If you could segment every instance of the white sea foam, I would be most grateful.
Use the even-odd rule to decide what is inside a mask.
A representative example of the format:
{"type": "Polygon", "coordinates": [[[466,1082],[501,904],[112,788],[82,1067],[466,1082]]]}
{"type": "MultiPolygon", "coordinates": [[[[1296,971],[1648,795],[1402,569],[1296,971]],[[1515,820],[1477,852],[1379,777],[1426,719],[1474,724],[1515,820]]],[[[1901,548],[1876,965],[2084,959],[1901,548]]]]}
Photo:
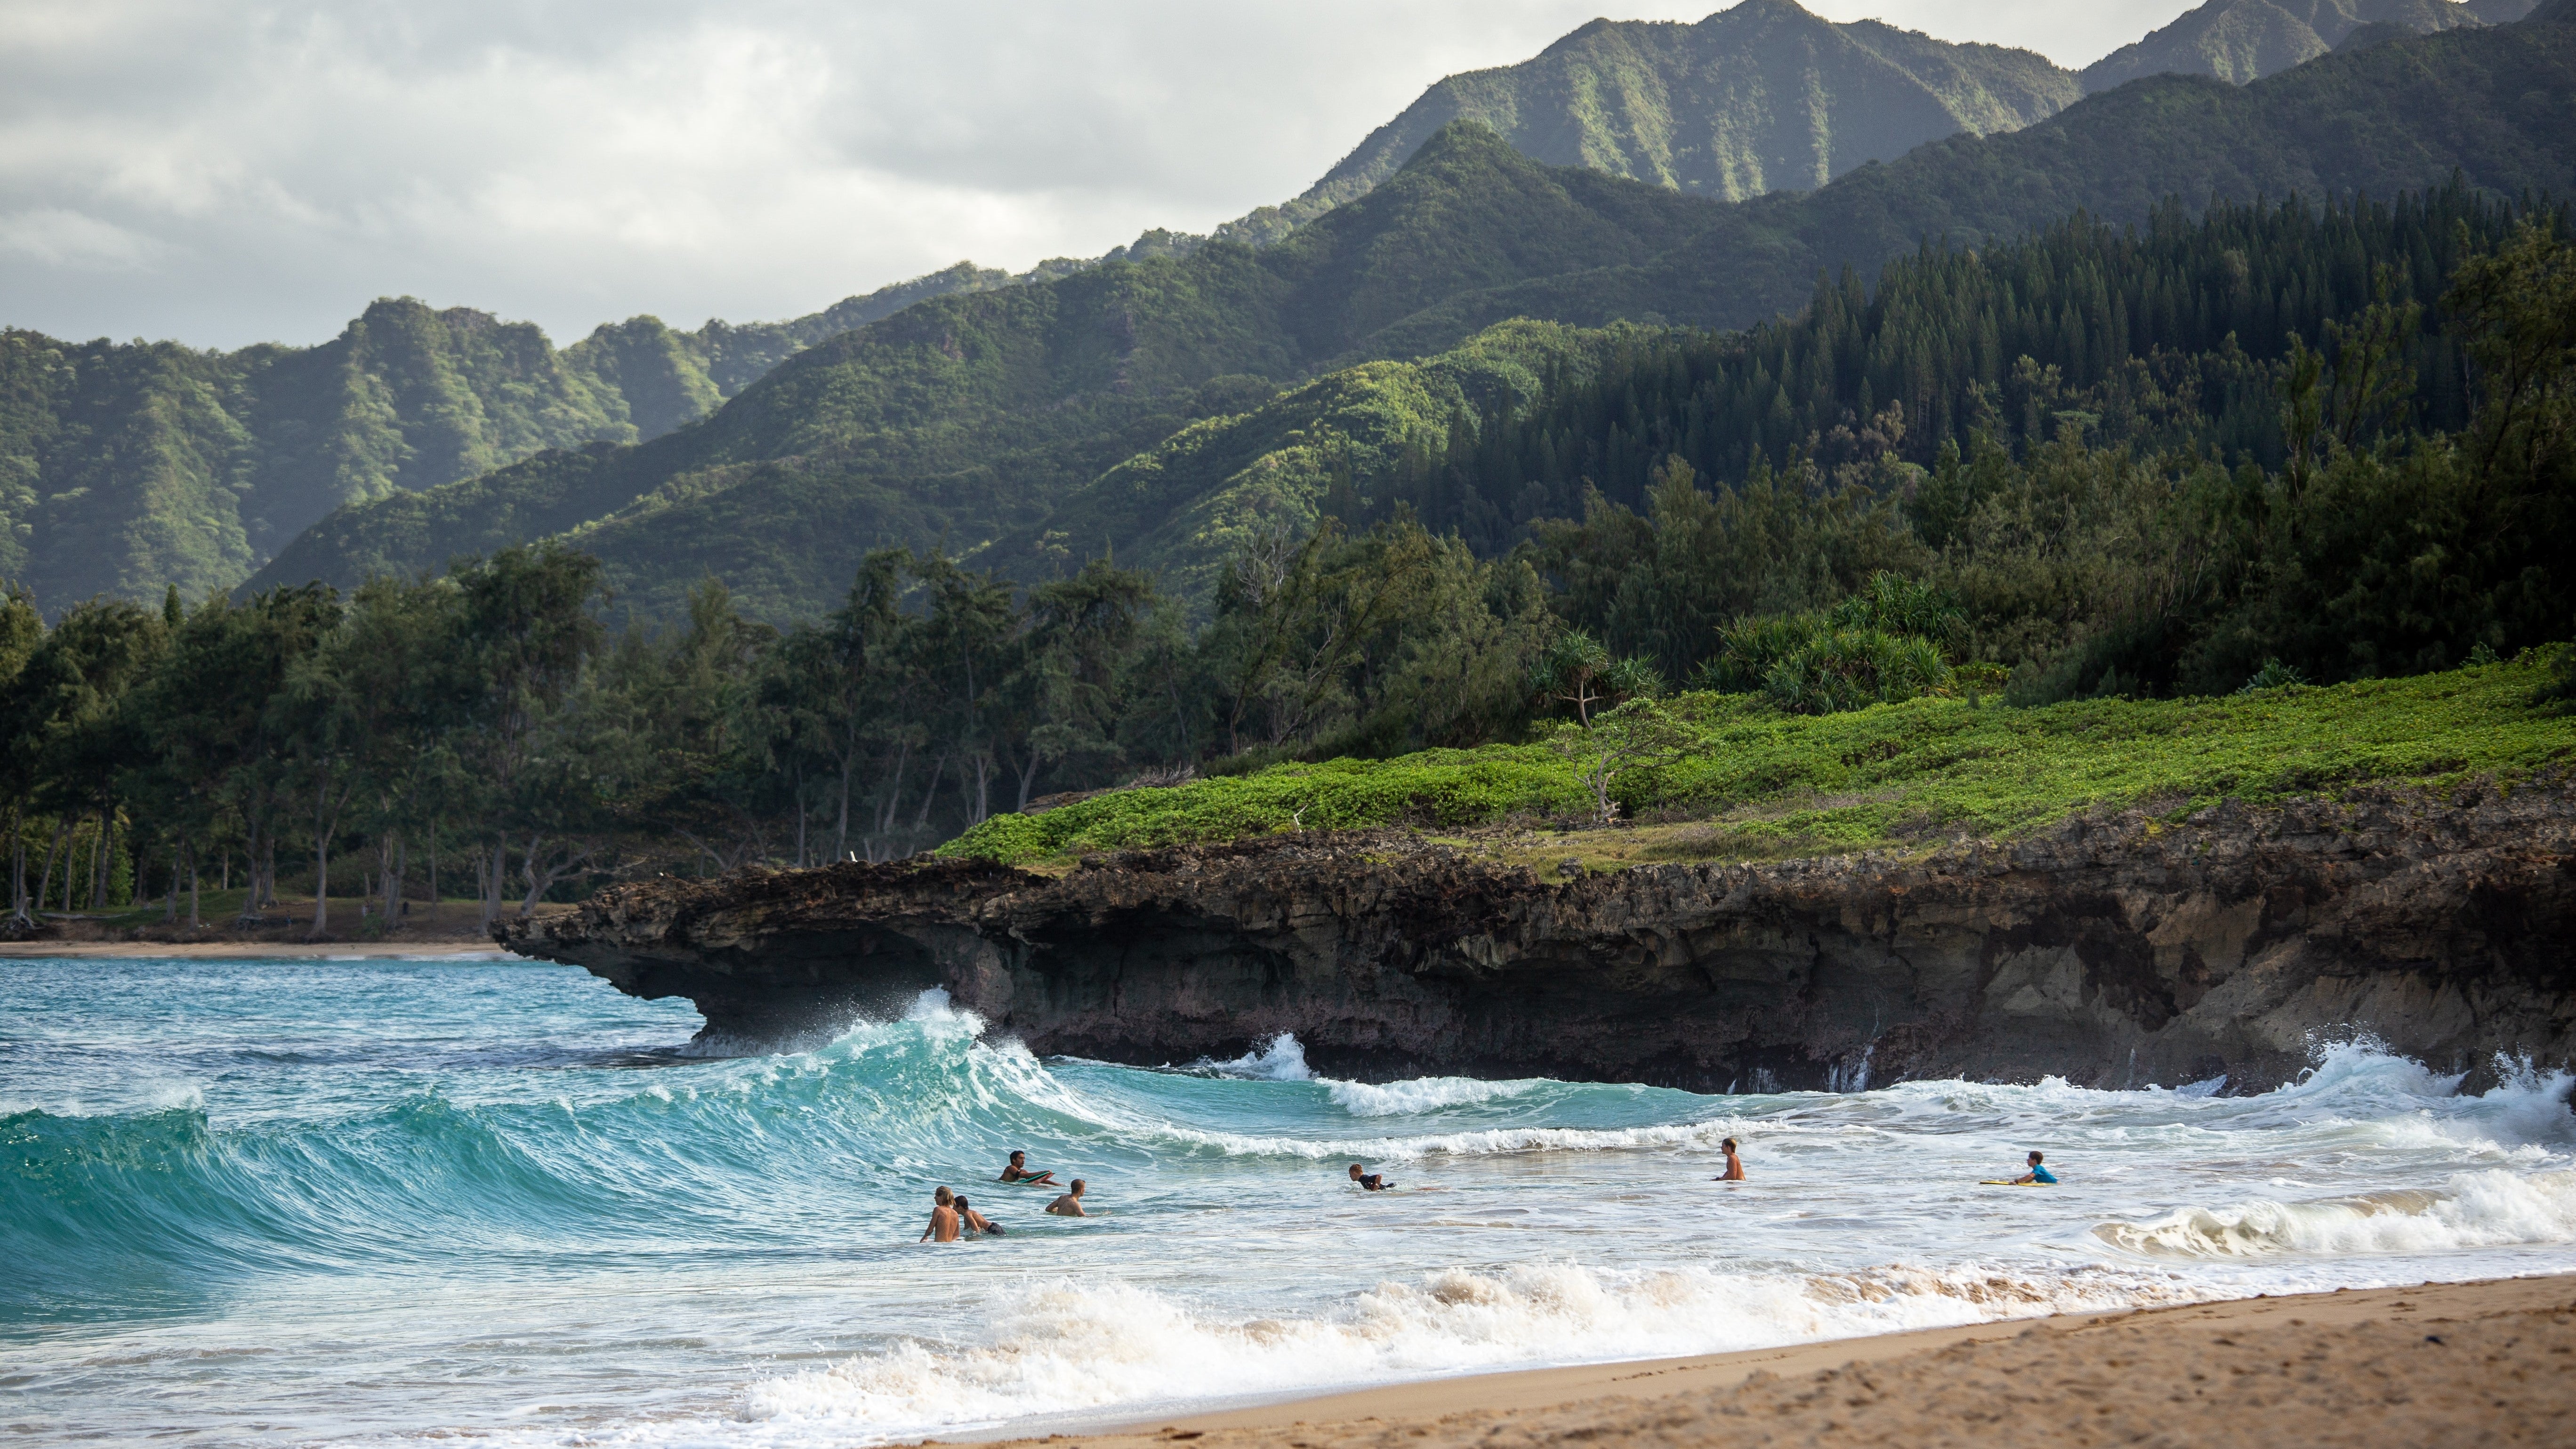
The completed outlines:
{"type": "Polygon", "coordinates": [[[1332,1100],[1353,1116],[1370,1117],[1413,1115],[1513,1098],[1558,1084],[1542,1079],[1492,1081],[1458,1077],[1416,1078],[1382,1085],[1332,1079],[1327,1086],[1332,1100]]]}
{"type": "Polygon", "coordinates": [[[1314,1077],[1305,1059],[1303,1046],[1292,1033],[1281,1032],[1265,1045],[1239,1058],[1223,1062],[1203,1059],[1190,1069],[1217,1075],[1268,1081],[1309,1081],[1314,1077]]]}
{"type": "Polygon", "coordinates": [[[2335,1255],[2445,1252],[2466,1249],[2576,1243],[2576,1171],[2560,1170],[2523,1176],[2498,1169],[2457,1174],[2441,1189],[2400,1189],[2327,1200],[2287,1202],[2259,1199],[2219,1208],[2186,1208],[2146,1223],[2103,1223],[2093,1231],[2104,1242],[2130,1253],[2169,1258],[2254,1258],[2288,1254],[2335,1255]]]}
{"type": "Polygon", "coordinates": [[[1692,1266],[1616,1273],[1566,1264],[1523,1264],[1495,1271],[1446,1270],[1415,1281],[1382,1282],[1327,1317],[1224,1319],[1128,1284],[1062,1280],[1015,1293],[983,1342],[961,1345],[907,1341],[880,1353],[759,1383],[744,1396],[740,1417],[802,1437],[873,1440],[1118,1405],[1143,1414],[1180,1401],[1424,1378],[1513,1365],[1683,1355],[2053,1313],[2187,1300],[2193,1291],[2159,1274],[2073,1271],[2054,1275],[1898,1268],[1842,1275],[1723,1275],[1692,1266]]]}

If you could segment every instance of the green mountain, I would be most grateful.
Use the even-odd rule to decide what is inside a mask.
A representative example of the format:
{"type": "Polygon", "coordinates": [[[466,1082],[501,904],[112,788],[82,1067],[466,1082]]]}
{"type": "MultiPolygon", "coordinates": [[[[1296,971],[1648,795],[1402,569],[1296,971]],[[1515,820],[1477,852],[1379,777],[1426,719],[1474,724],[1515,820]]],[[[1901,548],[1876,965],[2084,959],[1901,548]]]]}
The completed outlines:
{"type": "Polygon", "coordinates": [[[2502,24],[2520,20],[2533,10],[2532,0],[2294,0],[2213,0],[2086,68],[2081,77],[2085,91],[2107,90],[2144,76],[2166,73],[2206,75],[2240,85],[2286,70],[2338,48],[2366,27],[2392,26],[2418,35],[2467,26],[2502,24]]]}
{"type": "Polygon", "coordinates": [[[1007,535],[1020,542],[984,559],[1021,576],[1047,576],[1064,557],[1122,543],[1119,533],[1050,525],[1061,499],[1194,422],[1246,412],[1285,386],[1369,357],[1437,354],[1483,326],[1425,327],[1421,315],[1457,296],[1614,262],[1643,265],[1678,248],[1722,216],[1721,208],[1657,187],[1529,161],[1484,127],[1462,124],[1443,131],[1386,184],[1260,251],[1226,241],[1140,262],[1120,260],[1046,283],[933,300],[805,350],[705,421],[643,446],[549,453],[478,479],[343,509],[296,540],[253,583],[408,570],[554,532],[600,555],[628,606],[657,613],[708,572],[725,578],[748,607],[776,615],[806,611],[843,590],[861,553],[894,541],[973,548],[1007,535]]]}
{"type": "MultiPolygon", "coordinates": [[[[684,334],[647,315],[608,325],[558,351],[538,328],[465,308],[436,310],[412,298],[378,300],[331,342],[305,349],[266,344],[224,354],[167,343],[66,342],[18,329],[0,330],[0,577],[30,585],[50,609],[101,593],[149,600],[173,582],[192,595],[234,586],[305,528],[341,506],[473,477],[549,448],[644,441],[703,417],[799,349],[932,296],[976,292],[1031,279],[962,263],[789,322],[735,326],[717,320],[684,334]]],[[[1082,264],[1057,263],[1035,275],[1060,275],[1082,264]]]]}
{"type": "Polygon", "coordinates": [[[771,616],[810,611],[837,597],[866,548],[940,542],[1018,578],[1039,578],[1100,550],[1199,579],[1230,544],[1263,530],[1311,525],[1338,468],[1361,474],[1507,372],[1583,366],[1614,321],[1737,327],[1801,306],[1821,269],[1876,266],[1933,238],[1964,246],[2016,237],[2080,211],[2114,222],[2144,220],[2163,200],[2402,192],[2464,179],[2494,193],[2567,193],[2576,176],[2576,28],[2535,22],[2461,29],[2328,56],[2242,89],[2207,78],[2158,76],[2097,96],[2023,132],[1940,141],[1807,194],[1721,205],[1582,169],[1542,167],[1471,122],[1445,127],[1384,185],[1261,251],[1224,243],[1007,290],[935,299],[802,352],[705,421],[645,445],[550,453],[484,477],[342,509],[284,551],[258,582],[355,579],[555,533],[599,554],[628,608],[663,614],[709,572],[771,616]],[[1560,324],[1477,337],[1512,318],[1560,324]]]}
{"type": "Polygon", "coordinates": [[[1524,154],[1552,165],[1583,167],[1716,199],[1737,200],[1777,190],[1810,190],[1871,160],[1892,160],[1928,140],[2017,129],[2057,113],[2083,95],[2077,78],[2032,51],[1947,42],[1871,20],[1836,25],[1787,0],[1744,0],[1695,24],[1594,20],[1521,64],[1447,77],[1364,141],[1305,194],[1281,208],[1265,208],[1218,232],[1226,238],[1263,243],[1383,182],[1437,131],[1457,120],[1481,121],[1524,154]]]}
{"type": "Polygon", "coordinates": [[[1854,266],[1865,273],[1929,240],[1967,247],[2019,237],[2078,212],[2117,223],[2145,221],[2163,201],[2366,195],[2385,197],[2442,186],[2456,173],[2474,188],[2501,195],[2566,195],[2576,184],[2576,26],[2548,20],[2558,10],[2510,26],[2463,28],[2332,54],[2242,88],[2205,77],[2156,75],[2086,100],[2051,120],[2018,133],[1931,143],[1892,165],[1866,167],[1808,196],[1771,197],[1727,207],[1696,243],[1645,266],[1616,265],[1458,297],[1415,324],[1456,335],[1509,316],[1539,316],[1580,323],[1649,315],[1729,327],[1794,310],[1808,297],[1818,273],[1854,266]]]}

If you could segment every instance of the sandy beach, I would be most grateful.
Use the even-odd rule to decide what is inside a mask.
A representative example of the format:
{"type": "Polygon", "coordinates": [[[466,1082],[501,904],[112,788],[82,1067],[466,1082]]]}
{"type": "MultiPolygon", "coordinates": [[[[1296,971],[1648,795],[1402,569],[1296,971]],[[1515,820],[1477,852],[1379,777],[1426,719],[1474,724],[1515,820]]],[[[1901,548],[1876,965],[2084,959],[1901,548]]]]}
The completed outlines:
{"type": "Polygon", "coordinates": [[[2576,1408],[2576,1274],[2281,1297],[1991,1324],[1703,1357],[1452,1378],[1019,1442],[1116,1448],[1189,1442],[1193,1449],[1433,1449],[1446,1445],[1512,1446],[1591,1441],[1675,1444],[1958,1446],[2225,1445],[2425,1446],[2565,1443],[2576,1408]]]}
{"type": "Polygon", "coordinates": [[[488,940],[443,938],[419,940],[339,941],[325,942],[234,940],[176,942],[75,940],[40,940],[0,943],[0,958],[77,959],[311,959],[359,957],[404,958],[498,953],[500,948],[488,940]]]}
{"type": "MultiPolygon", "coordinates": [[[[50,934],[25,940],[0,941],[0,959],[284,959],[437,957],[491,953],[500,950],[482,926],[479,909],[473,902],[413,903],[399,931],[383,936],[366,936],[355,898],[333,898],[331,939],[308,941],[311,898],[288,897],[264,911],[260,924],[237,925],[221,910],[209,910],[204,927],[195,930],[163,921],[151,905],[112,915],[47,916],[50,934]]],[[[536,909],[540,918],[568,911],[570,907],[547,902],[536,909]]]]}

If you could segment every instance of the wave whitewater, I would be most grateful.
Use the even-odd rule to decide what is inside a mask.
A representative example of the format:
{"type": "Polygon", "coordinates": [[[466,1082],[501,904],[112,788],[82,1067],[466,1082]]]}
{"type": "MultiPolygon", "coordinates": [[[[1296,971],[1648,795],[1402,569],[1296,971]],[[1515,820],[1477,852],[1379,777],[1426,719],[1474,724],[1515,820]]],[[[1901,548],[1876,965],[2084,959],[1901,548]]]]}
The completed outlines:
{"type": "Polygon", "coordinates": [[[2325,1200],[2288,1202],[2259,1199],[2221,1208],[2187,1208],[2147,1223],[2105,1223],[2093,1231],[2111,1247],[2151,1257],[2219,1259],[2294,1254],[2331,1255],[2430,1253],[2492,1247],[2576,1243],[2576,1171],[2560,1170],[2527,1175],[2491,1170],[2457,1175],[2442,1189],[2400,1189],[2325,1200]]]}
{"type": "MultiPolygon", "coordinates": [[[[2576,1125],[2568,1075],[2507,1066],[2487,1093],[2363,1041],[2324,1046],[2302,1079],[2264,1093],[1913,1081],[1868,1091],[1709,1096],[1629,1085],[1439,1077],[1371,1084],[1317,1075],[1292,1035],[1226,1060],[1155,1070],[1032,1056],[931,992],[898,1020],[859,1023],[812,1049],[717,1059],[677,1048],[687,1029],[628,1001],[585,1030],[585,979],[568,972],[545,1010],[514,1019],[464,967],[420,968],[400,1008],[380,1003],[389,969],[365,964],[303,1008],[287,994],[339,980],[303,967],[241,989],[255,1008],[227,1045],[175,1026],[83,1075],[0,1069],[0,1327],[67,1345],[41,1373],[106,1403],[159,1404],[200,1390],[171,1377],[164,1332],[231,1365],[222,1402],[282,1423],[308,1405],[313,1374],[350,1386],[349,1429],[306,1436],[801,1445],[876,1441],[1052,1415],[1078,1417],[1532,1365],[1686,1354],[2005,1318],[2387,1280],[2545,1270],[2576,1240],[2576,1125]],[[1090,1180],[1101,1219],[1067,1224],[989,1178],[1008,1149],[1090,1180]],[[913,1246],[933,1183],[966,1186],[1011,1235],[954,1249],[913,1246]],[[390,1343],[417,1360],[477,1365],[432,1413],[419,1383],[367,1387],[390,1343]],[[2041,1191],[1978,1188],[2041,1145],[2067,1184],[2041,1191]],[[1341,1179],[1344,1160],[1394,1165],[1400,1193],[1364,1195],[1341,1179]],[[525,1422],[483,1414],[494,1373],[527,1387],[525,1422]],[[1709,1183],[1725,1136],[1747,1143],[1751,1183],[1709,1183]],[[444,1009],[443,1037],[413,1042],[401,1025],[444,1009]]],[[[62,999],[92,1011],[89,978],[65,974],[62,999]]],[[[105,1437],[139,1437],[149,1425],[102,1415],[105,1437]]]]}
{"type": "Polygon", "coordinates": [[[1447,1270],[1413,1282],[1382,1282],[1328,1317],[1220,1319],[1142,1287],[1061,1279],[1034,1287],[992,1326],[989,1341],[966,1347],[909,1341],[884,1353],[767,1380],[744,1396],[741,1418],[878,1439],[1117,1405],[1143,1413],[1176,1401],[1308,1391],[1449,1375],[1537,1361],[1586,1362],[1687,1355],[2014,1318],[2188,1301],[2197,1296],[2188,1285],[2144,1272],[2083,1271],[2043,1277],[1973,1268],[1897,1268],[1851,1275],[1725,1274],[1694,1266],[1622,1274],[1566,1264],[1525,1264],[1487,1271],[1447,1270]]]}

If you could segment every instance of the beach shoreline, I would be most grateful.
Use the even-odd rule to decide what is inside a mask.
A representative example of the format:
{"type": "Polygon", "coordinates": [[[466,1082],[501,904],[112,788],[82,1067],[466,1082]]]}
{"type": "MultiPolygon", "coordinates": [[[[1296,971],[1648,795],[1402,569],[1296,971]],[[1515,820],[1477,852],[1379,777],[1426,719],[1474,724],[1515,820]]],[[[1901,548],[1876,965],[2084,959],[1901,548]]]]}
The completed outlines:
{"type": "MultiPolygon", "coordinates": [[[[1333,1446],[1534,1443],[1565,1438],[1647,1438],[1679,1443],[1763,1431],[1753,1442],[1807,1443],[1830,1430],[1846,1443],[2023,1442],[2011,1425],[2030,1425],[2029,1443],[2132,1442],[2105,1419],[2156,1412],[2188,1439],[2192,1415],[2211,1414],[2221,1441],[2257,1442],[2249,1414],[2326,1411],[2332,1404],[2416,1406],[2432,1427],[2414,1435],[2366,1414],[2348,1415],[2354,1443],[2546,1443],[2549,1427],[2576,1404],[2576,1268],[2565,1274],[2214,1301],[2205,1303],[2028,1318],[1717,1354],[1458,1376],[1149,1418],[1094,1416],[1095,1427],[1023,1425],[919,1441],[1131,1447],[1189,1442],[1193,1449],[1329,1449],[1333,1446]],[[1940,1419],[1938,1405],[1906,1403],[1907,1392],[1966,1387],[1996,1382],[2012,1413],[1990,1423],[1940,1419]],[[2491,1352],[2424,1355],[2492,1338],[2491,1352]],[[2534,1376],[2508,1364],[2518,1352],[2551,1372],[2534,1376]],[[2441,1406],[2445,1384],[2461,1402],[2441,1406]]],[[[2297,1443],[2346,1442],[2306,1433],[2297,1443]]]]}
{"type": "Polygon", "coordinates": [[[491,940],[442,938],[425,940],[330,941],[320,942],[243,940],[172,942],[121,940],[36,940],[0,943],[0,959],[292,959],[446,957],[465,955],[507,955],[491,940]]]}

